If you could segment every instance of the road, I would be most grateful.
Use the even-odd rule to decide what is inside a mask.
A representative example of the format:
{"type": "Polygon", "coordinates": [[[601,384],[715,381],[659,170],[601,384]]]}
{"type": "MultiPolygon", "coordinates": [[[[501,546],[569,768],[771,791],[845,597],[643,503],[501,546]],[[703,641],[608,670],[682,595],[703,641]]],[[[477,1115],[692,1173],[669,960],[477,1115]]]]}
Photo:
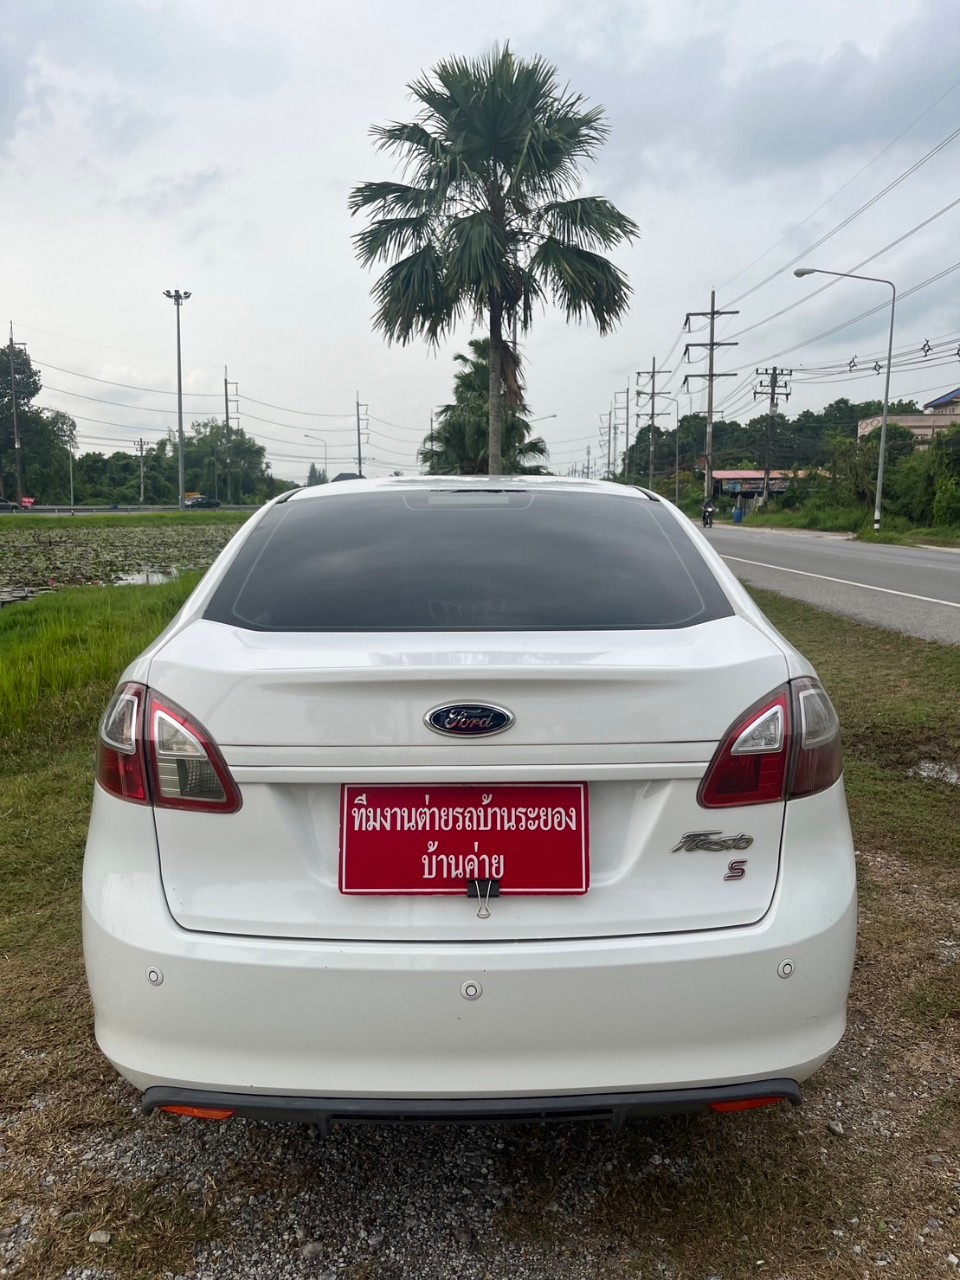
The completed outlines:
{"type": "Polygon", "coordinates": [[[754,586],[775,591],[855,619],[928,640],[960,645],[960,552],[857,542],[833,535],[715,526],[705,534],[740,579],[754,586]]]}

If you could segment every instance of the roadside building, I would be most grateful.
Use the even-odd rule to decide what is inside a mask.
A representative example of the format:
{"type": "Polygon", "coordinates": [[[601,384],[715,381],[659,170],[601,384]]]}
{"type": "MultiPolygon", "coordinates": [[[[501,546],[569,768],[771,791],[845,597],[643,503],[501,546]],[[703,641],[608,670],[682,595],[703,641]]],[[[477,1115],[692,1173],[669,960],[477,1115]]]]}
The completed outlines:
{"type": "MultiPolygon", "coordinates": [[[[915,438],[917,448],[925,450],[936,435],[960,424],[960,387],[923,405],[923,412],[919,414],[891,414],[888,420],[909,429],[915,438]]],[[[881,426],[882,418],[878,416],[858,421],[857,440],[862,440],[881,426]]]]}

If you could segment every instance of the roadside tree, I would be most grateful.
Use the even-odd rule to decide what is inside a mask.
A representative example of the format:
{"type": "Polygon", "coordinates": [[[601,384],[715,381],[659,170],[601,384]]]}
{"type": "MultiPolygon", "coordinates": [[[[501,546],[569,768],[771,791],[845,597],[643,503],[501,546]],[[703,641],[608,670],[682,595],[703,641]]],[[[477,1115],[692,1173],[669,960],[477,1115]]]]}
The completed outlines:
{"type": "Polygon", "coordinates": [[[624,273],[601,253],[637,236],[638,226],[604,197],[578,195],[581,163],[594,157],[608,134],[602,107],[587,108],[584,98],[560,86],[556,69],[541,58],[519,59],[506,46],[478,59],[449,58],[408,87],[420,110],[413,121],[373,128],[379,148],[399,158],[409,182],[373,181],[355,186],[348,202],[352,213],[369,212],[369,225],[353,239],[362,265],[388,264],[374,287],[374,324],[389,340],[404,344],[419,335],[435,345],[465,315],[486,326],[490,345],[489,365],[487,470],[494,475],[503,471],[504,409],[521,409],[523,394],[515,346],[504,340],[511,329],[528,332],[536,306],[551,297],[570,321],[590,316],[605,335],[627,312],[631,290],[624,273]]]}

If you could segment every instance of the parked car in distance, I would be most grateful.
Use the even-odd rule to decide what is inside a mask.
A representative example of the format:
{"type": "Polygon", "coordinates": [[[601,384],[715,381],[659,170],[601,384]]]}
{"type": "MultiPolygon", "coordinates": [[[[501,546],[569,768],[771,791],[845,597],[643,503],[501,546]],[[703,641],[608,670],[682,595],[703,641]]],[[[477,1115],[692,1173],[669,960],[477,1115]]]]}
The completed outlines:
{"type": "Polygon", "coordinates": [[[669,503],[639,488],[588,480],[515,476],[389,478],[290,490],[259,510],[236,535],[170,625],[125,671],[103,718],[83,881],[84,950],[100,1048],[153,1109],[220,1120],[234,1115],[299,1121],[563,1119],[691,1110],[737,1111],[801,1097],[801,1087],[842,1038],[855,943],[855,872],[836,714],[811,665],[774,629],[699,530],[669,503]]]}
{"type": "Polygon", "coordinates": [[[184,505],[185,509],[212,509],[219,508],[221,504],[219,500],[201,494],[185,499],[184,505]]]}

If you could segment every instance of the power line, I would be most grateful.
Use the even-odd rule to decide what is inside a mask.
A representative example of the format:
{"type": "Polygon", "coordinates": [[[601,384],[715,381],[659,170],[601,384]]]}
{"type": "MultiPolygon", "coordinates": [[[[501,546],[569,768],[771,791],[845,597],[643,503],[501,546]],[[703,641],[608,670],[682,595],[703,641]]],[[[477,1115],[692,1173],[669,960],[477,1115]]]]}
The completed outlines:
{"type": "Polygon", "coordinates": [[[893,190],[956,139],[960,134],[960,126],[956,129],[880,191],[817,240],[754,286],[732,299],[728,305],[741,301],[769,283],[848,226],[857,218],[893,190]]]}
{"type": "MultiPolygon", "coordinates": [[[[829,329],[765,357],[757,363],[764,363],[808,346],[834,334],[880,311],[888,309],[889,302],[882,302],[829,329]]],[[[937,282],[960,268],[960,261],[946,268],[898,295],[898,301],[906,298],[937,282]]],[[[749,365],[737,367],[736,372],[740,372],[749,365]]]]}
{"type": "MultiPolygon", "coordinates": [[[[960,197],[958,197],[918,224],[885,246],[849,268],[850,273],[856,272],[929,225],[934,221],[960,204],[960,197]]],[[[839,279],[833,279],[811,291],[804,293],[801,297],[768,316],[736,332],[733,336],[739,337],[751,332],[779,318],[798,307],[806,304],[824,291],[834,287],[839,283],[839,279]]]]}
{"type": "Polygon", "coordinates": [[[904,129],[863,166],[810,213],[798,223],[790,227],[781,238],[746,266],[723,283],[719,288],[723,290],[746,273],[787,240],[848,187],[909,132],[960,85],[960,80],[957,80],[904,129]]]}

